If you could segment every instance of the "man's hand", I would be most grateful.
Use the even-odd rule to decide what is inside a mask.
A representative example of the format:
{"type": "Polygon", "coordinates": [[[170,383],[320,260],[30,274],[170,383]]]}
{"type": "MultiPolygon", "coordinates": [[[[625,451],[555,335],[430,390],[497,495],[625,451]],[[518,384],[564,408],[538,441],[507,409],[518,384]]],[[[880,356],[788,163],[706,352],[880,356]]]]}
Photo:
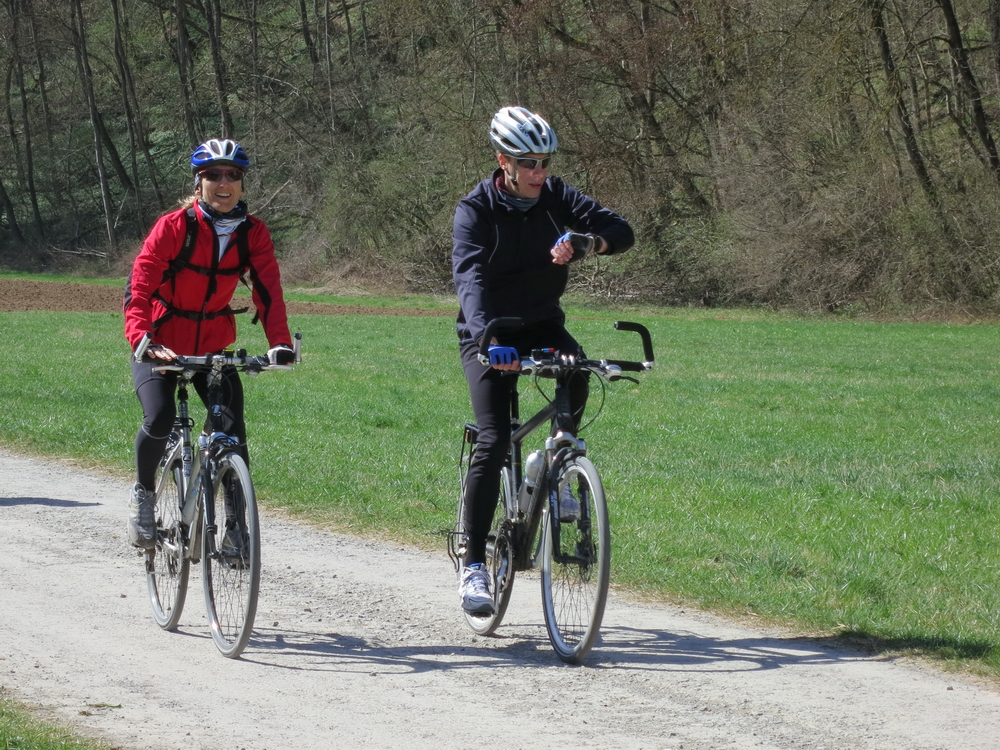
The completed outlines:
{"type": "Polygon", "coordinates": [[[599,252],[606,247],[605,241],[598,236],[591,234],[583,234],[572,232],[567,232],[557,240],[551,251],[554,263],[562,265],[585,258],[594,252],[599,252]]]}
{"type": "Polygon", "coordinates": [[[500,370],[512,370],[516,371],[520,369],[519,355],[516,348],[494,344],[488,347],[488,353],[491,366],[500,370]]]}

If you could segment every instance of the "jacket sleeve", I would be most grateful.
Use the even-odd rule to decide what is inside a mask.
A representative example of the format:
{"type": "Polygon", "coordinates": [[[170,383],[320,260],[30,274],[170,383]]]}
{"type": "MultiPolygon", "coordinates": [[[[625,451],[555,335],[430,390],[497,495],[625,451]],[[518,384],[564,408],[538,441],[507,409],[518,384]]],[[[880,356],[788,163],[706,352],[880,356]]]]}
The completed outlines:
{"type": "Polygon", "coordinates": [[[567,225],[574,231],[599,235],[609,242],[609,248],[605,255],[625,252],[633,246],[635,239],[633,230],[626,220],[614,212],[604,207],[594,199],[563,183],[564,202],[573,218],[567,225]]]}
{"type": "Polygon", "coordinates": [[[291,345],[292,341],[289,331],[286,307],[281,283],[279,266],[276,258],[274,245],[267,227],[261,220],[254,218],[254,223],[249,238],[250,258],[249,256],[252,297],[267,339],[271,347],[281,344],[291,345]]]}
{"type": "Polygon", "coordinates": [[[486,325],[494,316],[487,299],[484,274],[487,265],[490,241],[490,226],[467,201],[463,200],[458,205],[454,218],[453,237],[452,270],[462,316],[472,339],[479,341],[485,331],[486,325]]]}
{"type": "Polygon", "coordinates": [[[183,218],[179,224],[175,214],[166,214],[159,219],[146,238],[141,249],[134,262],[132,271],[126,284],[123,306],[125,325],[125,337],[134,349],[145,333],[153,331],[153,318],[152,297],[160,286],[171,259],[176,256],[182,242],[185,229],[183,218]]]}

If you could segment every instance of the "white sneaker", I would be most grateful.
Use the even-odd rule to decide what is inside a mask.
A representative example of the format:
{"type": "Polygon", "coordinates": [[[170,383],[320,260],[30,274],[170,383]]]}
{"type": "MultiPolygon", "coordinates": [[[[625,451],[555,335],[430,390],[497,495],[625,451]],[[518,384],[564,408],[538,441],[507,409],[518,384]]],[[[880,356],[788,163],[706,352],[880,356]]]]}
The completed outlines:
{"type": "Polygon", "coordinates": [[[459,593],[462,600],[462,607],[466,612],[474,614],[490,614],[494,612],[493,598],[490,592],[490,579],[484,564],[474,564],[461,570],[459,585],[459,593]]]}
{"type": "Polygon", "coordinates": [[[128,533],[129,540],[132,545],[140,548],[149,549],[155,546],[157,533],[155,517],[155,493],[145,489],[137,482],[132,489],[129,506],[128,533]]]}
{"type": "Polygon", "coordinates": [[[579,520],[581,516],[581,509],[580,504],[573,494],[570,485],[566,484],[560,494],[559,503],[559,518],[560,522],[569,523],[579,520]]]}

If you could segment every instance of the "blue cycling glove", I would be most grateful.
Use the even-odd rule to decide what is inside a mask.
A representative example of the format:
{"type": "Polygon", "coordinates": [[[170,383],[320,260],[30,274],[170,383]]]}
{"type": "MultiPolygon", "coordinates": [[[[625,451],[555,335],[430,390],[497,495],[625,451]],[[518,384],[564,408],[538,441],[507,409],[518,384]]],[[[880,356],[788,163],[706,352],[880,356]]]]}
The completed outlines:
{"type": "Polygon", "coordinates": [[[489,360],[491,365],[506,364],[511,364],[519,360],[518,352],[514,347],[495,345],[491,345],[488,349],[489,360]]]}
{"type": "Polygon", "coordinates": [[[564,241],[569,241],[574,251],[571,262],[587,257],[595,249],[596,243],[596,239],[594,235],[583,234],[572,232],[567,232],[555,242],[556,246],[564,241]]]}

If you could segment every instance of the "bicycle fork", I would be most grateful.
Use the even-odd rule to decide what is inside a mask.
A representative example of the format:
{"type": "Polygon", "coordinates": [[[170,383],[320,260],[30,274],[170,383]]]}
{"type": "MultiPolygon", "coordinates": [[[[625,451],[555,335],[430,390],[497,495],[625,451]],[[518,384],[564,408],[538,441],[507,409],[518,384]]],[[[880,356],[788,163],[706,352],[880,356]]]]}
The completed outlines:
{"type": "Polygon", "coordinates": [[[577,488],[580,513],[580,519],[573,522],[579,532],[571,537],[576,539],[575,548],[571,551],[564,552],[562,546],[562,523],[559,519],[560,487],[560,479],[564,477],[566,464],[575,458],[586,455],[585,441],[565,435],[557,435],[546,440],[546,449],[551,457],[547,486],[552,539],[553,560],[561,564],[575,564],[586,566],[594,562],[593,547],[591,543],[591,505],[587,496],[591,489],[582,485],[577,488]]]}

